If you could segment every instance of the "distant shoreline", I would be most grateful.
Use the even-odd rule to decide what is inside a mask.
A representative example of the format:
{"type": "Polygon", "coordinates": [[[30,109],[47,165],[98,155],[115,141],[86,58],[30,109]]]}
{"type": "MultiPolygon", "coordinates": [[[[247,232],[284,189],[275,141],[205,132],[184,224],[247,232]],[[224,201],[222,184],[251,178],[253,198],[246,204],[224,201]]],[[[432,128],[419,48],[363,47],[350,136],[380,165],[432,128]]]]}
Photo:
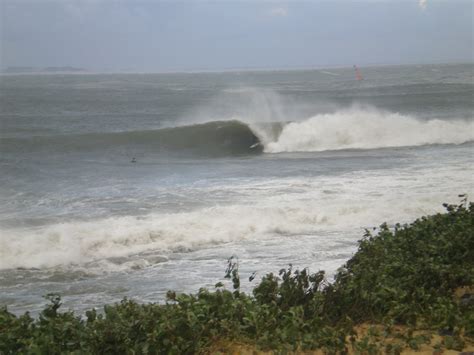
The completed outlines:
{"type": "Polygon", "coordinates": [[[23,74],[34,74],[32,75],[41,74],[62,74],[66,73],[68,74],[83,73],[88,71],[83,68],[67,66],[55,67],[56,66],[44,67],[40,67],[18,66],[11,66],[2,70],[2,74],[14,75],[23,74]]]}
{"type": "MultiPolygon", "coordinates": [[[[0,76],[29,75],[106,75],[129,74],[136,74],[140,75],[149,74],[212,74],[239,73],[272,72],[287,72],[310,71],[330,70],[341,69],[352,69],[352,65],[329,65],[327,66],[302,66],[292,67],[270,68],[251,67],[243,68],[206,69],[174,70],[152,71],[127,70],[107,71],[96,71],[83,68],[66,67],[31,68],[31,70],[18,70],[12,70],[8,68],[4,69],[0,72],[0,76]],[[70,68],[70,70],[65,69],[70,68]]],[[[474,62],[453,62],[449,63],[442,62],[438,63],[416,63],[394,64],[372,63],[374,64],[360,64],[354,63],[360,68],[404,67],[415,66],[443,66],[466,65],[474,65],[474,62]]]]}

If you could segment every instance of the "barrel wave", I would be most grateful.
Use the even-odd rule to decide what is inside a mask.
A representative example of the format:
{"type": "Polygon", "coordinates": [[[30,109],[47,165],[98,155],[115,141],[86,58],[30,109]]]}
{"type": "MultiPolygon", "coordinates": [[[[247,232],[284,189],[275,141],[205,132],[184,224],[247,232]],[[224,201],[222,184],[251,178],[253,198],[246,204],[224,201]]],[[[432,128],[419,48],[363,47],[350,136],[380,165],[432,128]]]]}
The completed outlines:
{"type": "Polygon", "coordinates": [[[0,141],[1,150],[7,153],[45,151],[74,153],[79,152],[123,152],[130,154],[137,152],[150,154],[157,153],[214,156],[251,155],[258,154],[263,151],[263,146],[257,136],[248,125],[239,121],[234,120],[230,121],[216,121],[198,124],[142,131],[111,132],[69,135],[42,136],[15,138],[6,138],[0,141]]]}
{"type": "Polygon", "coordinates": [[[320,114],[301,121],[273,122],[247,122],[245,117],[238,120],[215,121],[151,130],[95,133],[69,135],[39,136],[15,138],[5,138],[0,141],[0,150],[5,153],[29,152],[76,153],[81,154],[133,156],[190,156],[215,157],[257,155],[263,153],[318,152],[332,150],[357,149],[372,149],[440,144],[460,144],[474,141],[474,121],[470,119],[458,119],[442,120],[438,119],[422,120],[412,116],[369,108],[356,107],[325,114],[320,114]]]}

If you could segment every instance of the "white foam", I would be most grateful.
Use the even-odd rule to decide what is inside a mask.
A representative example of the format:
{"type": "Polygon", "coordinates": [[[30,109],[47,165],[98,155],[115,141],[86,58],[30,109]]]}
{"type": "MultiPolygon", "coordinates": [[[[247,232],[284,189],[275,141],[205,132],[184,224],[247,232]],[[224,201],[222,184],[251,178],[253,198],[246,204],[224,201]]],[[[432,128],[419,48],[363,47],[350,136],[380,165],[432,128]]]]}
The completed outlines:
{"type": "Polygon", "coordinates": [[[341,74],[337,73],[336,73],[328,71],[321,70],[318,72],[325,74],[334,76],[338,76],[341,74]]]}
{"type": "MultiPolygon", "coordinates": [[[[277,231],[282,233],[303,231],[308,227],[308,223],[299,225],[306,217],[304,211],[298,211],[301,213],[286,215],[286,208],[268,209],[241,205],[207,208],[192,212],[168,214],[153,214],[145,218],[127,217],[111,218],[88,222],[63,223],[34,231],[2,231],[3,236],[0,240],[0,268],[31,267],[48,267],[72,263],[85,263],[93,260],[135,254],[150,250],[161,250],[192,249],[205,244],[221,243],[255,236],[262,237],[266,234],[277,231]]],[[[311,221],[317,222],[317,217],[311,217],[311,221]]]]}
{"type": "Polygon", "coordinates": [[[378,110],[373,108],[360,108],[356,107],[329,114],[320,114],[301,122],[294,122],[286,125],[279,136],[275,141],[265,141],[265,152],[271,153],[288,152],[306,152],[348,149],[368,149],[388,147],[417,146],[433,144],[459,144],[474,140],[474,120],[453,120],[449,121],[436,119],[423,121],[410,116],[378,110]]]}
{"type": "MultiPolygon", "coordinates": [[[[125,257],[153,251],[159,254],[246,239],[271,238],[276,235],[322,235],[330,231],[345,234],[349,233],[357,238],[362,235],[362,228],[376,226],[384,221],[391,223],[409,221],[413,218],[440,210],[442,202],[452,202],[457,193],[474,194],[471,176],[473,170],[466,167],[446,167],[438,170],[429,165],[423,169],[387,170],[363,173],[359,172],[340,176],[301,177],[249,182],[224,187],[243,197],[232,205],[208,207],[189,212],[157,213],[142,217],[117,217],[85,222],[74,222],[57,224],[34,230],[0,230],[0,269],[23,267],[28,268],[44,268],[65,265],[82,265],[94,261],[117,257],[125,257]]],[[[208,193],[212,194],[217,187],[211,187],[208,193]]]]}

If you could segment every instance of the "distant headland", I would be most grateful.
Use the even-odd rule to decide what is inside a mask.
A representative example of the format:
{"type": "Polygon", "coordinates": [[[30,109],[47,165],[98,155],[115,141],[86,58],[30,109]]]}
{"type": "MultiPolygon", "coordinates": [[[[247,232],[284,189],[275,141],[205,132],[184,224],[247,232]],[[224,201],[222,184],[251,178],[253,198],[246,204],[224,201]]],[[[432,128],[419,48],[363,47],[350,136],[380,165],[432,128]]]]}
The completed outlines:
{"type": "Polygon", "coordinates": [[[2,69],[2,73],[7,74],[24,74],[47,73],[82,73],[87,71],[83,68],[80,68],[68,66],[53,67],[40,67],[18,66],[13,66],[2,69]]]}

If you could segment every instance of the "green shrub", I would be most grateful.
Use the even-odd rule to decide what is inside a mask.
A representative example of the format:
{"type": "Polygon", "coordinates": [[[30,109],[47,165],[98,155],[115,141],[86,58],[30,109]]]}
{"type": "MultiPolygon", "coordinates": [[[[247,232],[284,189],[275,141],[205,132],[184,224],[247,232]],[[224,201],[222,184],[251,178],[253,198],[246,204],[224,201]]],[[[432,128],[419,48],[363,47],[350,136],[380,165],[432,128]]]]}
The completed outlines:
{"type": "Polygon", "coordinates": [[[472,203],[468,208],[463,206],[446,206],[448,213],[420,218],[410,225],[402,227],[398,224],[392,230],[385,224],[381,225],[378,234],[374,236],[370,231],[366,231],[364,239],[360,241],[358,251],[336,275],[335,283],[326,289],[326,300],[335,311],[334,320],[345,314],[357,321],[382,321],[387,317],[399,323],[415,325],[418,321],[450,327],[459,322],[460,307],[452,301],[452,293],[457,287],[474,285],[474,209],[472,203]]]}

